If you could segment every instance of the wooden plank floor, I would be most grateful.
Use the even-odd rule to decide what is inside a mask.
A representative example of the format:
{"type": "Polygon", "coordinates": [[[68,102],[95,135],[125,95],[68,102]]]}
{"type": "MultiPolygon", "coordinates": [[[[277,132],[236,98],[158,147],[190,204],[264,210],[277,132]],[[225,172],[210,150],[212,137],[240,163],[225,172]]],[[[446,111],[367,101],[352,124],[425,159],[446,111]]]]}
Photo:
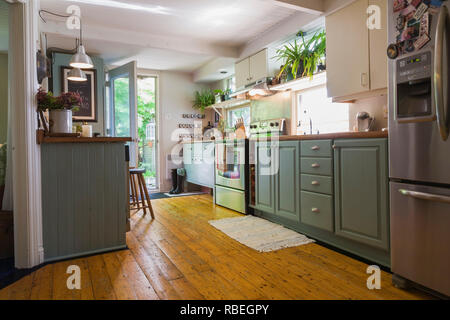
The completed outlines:
{"type": "Polygon", "coordinates": [[[403,291],[392,286],[390,273],[382,272],[382,290],[367,290],[366,285],[366,264],[316,244],[311,244],[265,253],[259,253],[233,240],[208,224],[209,220],[238,216],[235,212],[213,205],[211,196],[198,196],[153,200],[156,220],[151,220],[149,213],[144,217],[140,211],[132,216],[132,231],[127,234],[128,250],[109,253],[50,264],[43,267],[0,291],[0,299],[428,299],[431,297],[417,291],[403,291]],[[66,286],[67,275],[65,271],[72,263],[81,267],[82,290],[69,290],[66,286]]]}

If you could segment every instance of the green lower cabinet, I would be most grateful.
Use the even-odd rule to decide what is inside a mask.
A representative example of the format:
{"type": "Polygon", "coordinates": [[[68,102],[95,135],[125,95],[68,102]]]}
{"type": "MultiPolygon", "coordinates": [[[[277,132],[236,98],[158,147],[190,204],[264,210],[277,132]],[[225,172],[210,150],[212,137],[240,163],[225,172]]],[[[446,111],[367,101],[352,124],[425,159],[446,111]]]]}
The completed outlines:
{"type": "Polygon", "coordinates": [[[270,144],[264,142],[260,143],[259,142],[255,144],[255,193],[255,209],[270,213],[275,213],[275,181],[273,171],[273,156],[270,144]]]}
{"type": "Polygon", "coordinates": [[[329,231],[333,231],[334,218],[333,209],[333,200],[332,196],[304,191],[301,191],[301,222],[305,224],[329,231]]]}
{"type": "Polygon", "coordinates": [[[275,213],[276,215],[294,222],[299,222],[299,213],[300,199],[298,191],[300,187],[299,146],[299,141],[291,141],[287,142],[281,141],[277,150],[279,154],[274,158],[279,159],[278,166],[278,172],[275,176],[275,213]]]}
{"type": "Polygon", "coordinates": [[[335,197],[335,231],[336,235],[350,239],[363,244],[389,251],[389,218],[388,195],[388,166],[387,139],[368,139],[352,140],[335,140],[334,145],[335,197]]]}

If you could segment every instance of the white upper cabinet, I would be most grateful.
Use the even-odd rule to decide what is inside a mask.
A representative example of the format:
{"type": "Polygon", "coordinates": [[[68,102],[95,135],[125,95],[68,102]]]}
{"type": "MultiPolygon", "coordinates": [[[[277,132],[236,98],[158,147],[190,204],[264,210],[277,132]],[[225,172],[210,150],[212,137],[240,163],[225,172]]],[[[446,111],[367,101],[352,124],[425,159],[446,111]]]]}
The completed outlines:
{"type": "Polygon", "coordinates": [[[247,85],[267,77],[273,77],[276,73],[279,68],[280,64],[275,61],[277,59],[273,59],[274,53],[273,49],[265,49],[235,64],[235,68],[236,88],[241,89],[247,85]]]}
{"type": "Polygon", "coordinates": [[[235,70],[236,88],[241,88],[245,86],[245,85],[249,83],[250,73],[250,62],[249,58],[247,58],[235,64],[235,70]]]}
{"type": "Polygon", "coordinates": [[[387,87],[387,58],[386,54],[387,42],[387,0],[358,0],[350,5],[326,17],[327,49],[327,83],[328,95],[336,101],[343,100],[348,100],[361,94],[387,87]],[[372,3],[381,7],[381,30],[368,31],[367,23],[368,16],[367,10],[372,3]]]}

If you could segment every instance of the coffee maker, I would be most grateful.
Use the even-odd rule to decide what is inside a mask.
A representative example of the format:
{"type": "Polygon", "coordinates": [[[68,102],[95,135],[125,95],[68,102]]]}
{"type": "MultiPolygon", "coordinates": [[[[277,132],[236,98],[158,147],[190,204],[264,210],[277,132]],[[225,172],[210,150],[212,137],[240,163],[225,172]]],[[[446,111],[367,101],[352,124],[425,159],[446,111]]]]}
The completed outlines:
{"type": "Polygon", "coordinates": [[[357,126],[358,132],[366,132],[371,131],[372,128],[375,121],[375,118],[370,116],[370,114],[366,112],[358,112],[357,117],[356,115],[357,122],[357,126]]]}

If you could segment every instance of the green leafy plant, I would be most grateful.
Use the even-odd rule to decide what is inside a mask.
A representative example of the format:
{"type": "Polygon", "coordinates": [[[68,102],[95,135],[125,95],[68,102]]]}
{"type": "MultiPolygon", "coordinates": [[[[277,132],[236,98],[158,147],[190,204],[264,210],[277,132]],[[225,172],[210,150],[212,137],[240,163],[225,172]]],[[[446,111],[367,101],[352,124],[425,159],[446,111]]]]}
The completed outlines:
{"type": "Polygon", "coordinates": [[[303,64],[303,57],[302,55],[303,51],[302,46],[297,43],[296,39],[293,44],[291,43],[285,45],[280,49],[276,50],[276,58],[279,62],[281,59],[284,63],[278,75],[279,79],[284,72],[291,73],[294,79],[296,79],[299,72],[303,73],[303,71],[298,67],[302,68],[303,64]]]}
{"type": "Polygon", "coordinates": [[[314,34],[309,41],[305,41],[304,34],[301,30],[298,34],[299,34],[302,39],[302,44],[303,50],[302,54],[304,71],[302,76],[309,76],[311,79],[319,63],[324,59],[326,52],[326,35],[325,30],[314,34]]]}
{"type": "Polygon", "coordinates": [[[205,90],[195,92],[195,97],[193,103],[193,108],[196,109],[201,110],[199,111],[204,112],[205,108],[215,103],[215,95],[213,91],[209,89],[203,89],[205,90]]]}
{"type": "Polygon", "coordinates": [[[290,72],[295,80],[299,74],[302,76],[308,76],[312,78],[317,66],[325,56],[326,48],[326,36],[325,31],[317,32],[307,41],[304,36],[304,32],[300,31],[297,35],[301,38],[301,43],[299,44],[296,39],[291,43],[285,45],[276,51],[276,56],[277,60],[283,60],[284,64],[279,73],[278,77],[279,79],[284,72],[290,72]]]}

